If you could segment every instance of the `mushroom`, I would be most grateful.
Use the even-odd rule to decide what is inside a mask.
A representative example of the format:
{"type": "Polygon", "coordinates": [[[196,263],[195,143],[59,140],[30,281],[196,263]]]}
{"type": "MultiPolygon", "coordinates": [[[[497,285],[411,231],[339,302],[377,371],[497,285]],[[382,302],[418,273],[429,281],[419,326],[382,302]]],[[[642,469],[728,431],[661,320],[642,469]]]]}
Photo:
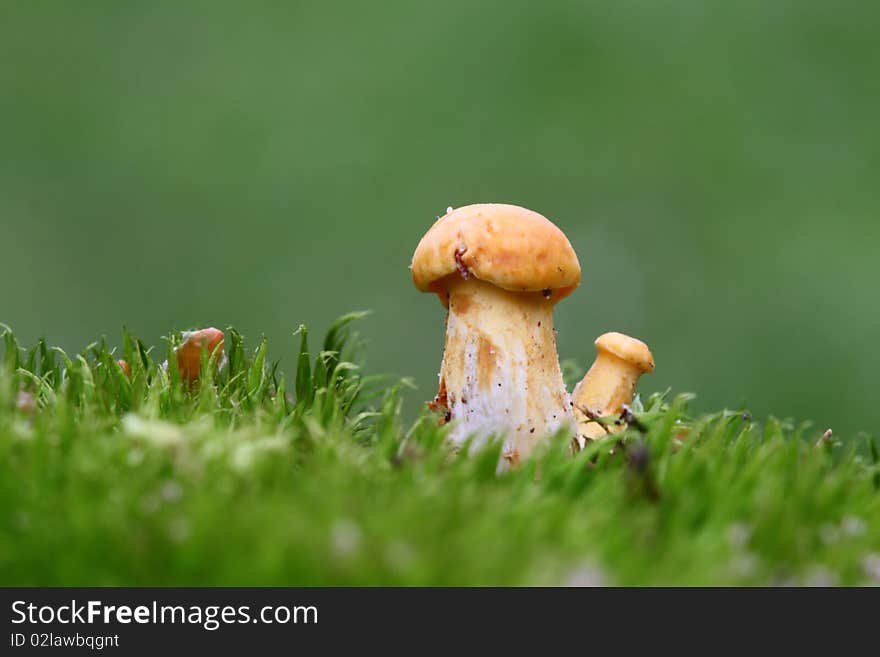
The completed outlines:
{"type": "Polygon", "coordinates": [[[502,204],[478,204],[452,209],[434,223],[416,247],[411,266],[414,284],[420,291],[436,293],[447,310],[445,347],[441,365],[438,396],[428,405],[445,413],[445,420],[454,422],[449,436],[454,445],[460,445],[471,435],[479,445],[491,436],[504,437],[503,457],[513,465],[529,454],[538,442],[568,424],[574,436],[574,417],[559,365],[553,322],[553,306],[578,286],[581,273],[577,256],[563,232],[542,215],[518,206],[502,204]]]}
{"type": "Polygon", "coordinates": [[[117,363],[123,372],[126,377],[130,380],[131,378],[131,370],[129,365],[127,361],[123,359],[118,359],[117,363]]]}
{"type": "Polygon", "coordinates": [[[223,354],[224,333],[218,329],[214,328],[208,328],[184,333],[182,342],[176,349],[176,357],[180,374],[183,381],[192,384],[198,380],[201,372],[201,353],[203,345],[209,357],[217,353],[218,360],[223,354]]]}
{"type": "Polygon", "coordinates": [[[622,414],[625,405],[632,402],[639,376],[654,371],[654,359],[648,347],[644,342],[620,333],[610,332],[602,335],[595,342],[598,354],[594,364],[572,392],[575,416],[578,423],[578,442],[582,448],[587,441],[603,437],[608,434],[622,431],[626,425],[604,426],[594,421],[598,417],[622,414]]]}

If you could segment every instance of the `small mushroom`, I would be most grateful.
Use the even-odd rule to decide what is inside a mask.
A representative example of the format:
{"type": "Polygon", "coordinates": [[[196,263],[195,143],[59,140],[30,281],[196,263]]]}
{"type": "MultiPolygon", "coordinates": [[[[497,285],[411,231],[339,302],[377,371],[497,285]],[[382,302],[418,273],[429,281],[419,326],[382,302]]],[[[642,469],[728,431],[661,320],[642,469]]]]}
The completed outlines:
{"type": "Polygon", "coordinates": [[[130,367],[127,361],[123,359],[118,359],[117,363],[127,378],[131,380],[131,372],[130,367]]]}
{"type": "Polygon", "coordinates": [[[581,273],[577,256],[563,232],[541,214],[516,206],[503,204],[477,204],[450,210],[429,229],[416,248],[411,265],[414,284],[420,291],[436,293],[447,310],[445,347],[441,367],[438,395],[430,406],[453,422],[449,439],[458,446],[472,435],[478,444],[490,436],[504,436],[503,456],[511,465],[528,456],[537,442],[568,424],[574,436],[574,417],[559,366],[553,322],[553,306],[578,286],[581,273]]]}
{"type": "Polygon", "coordinates": [[[183,333],[183,341],[176,349],[176,356],[181,379],[186,382],[192,384],[198,380],[201,370],[201,354],[203,345],[209,357],[216,353],[218,358],[222,357],[224,337],[223,332],[215,328],[208,328],[195,331],[183,333]]]}
{"type": "Polygon", "coordinates": [[[616,433],[624,429],[626,425],[604,426],[594,421],[597,417],[619,415],[623,412],[624,406],[632,402],[639,377],[654,370],[654,359],[648,347],[644,342],[620,333],[604,333],[595,342],[598,354],[594,364],[575,388],[572,394],[575,415],[578,423],[578,441],[581,447],[589,440],[600,438],[610,433],[616,433]]]}

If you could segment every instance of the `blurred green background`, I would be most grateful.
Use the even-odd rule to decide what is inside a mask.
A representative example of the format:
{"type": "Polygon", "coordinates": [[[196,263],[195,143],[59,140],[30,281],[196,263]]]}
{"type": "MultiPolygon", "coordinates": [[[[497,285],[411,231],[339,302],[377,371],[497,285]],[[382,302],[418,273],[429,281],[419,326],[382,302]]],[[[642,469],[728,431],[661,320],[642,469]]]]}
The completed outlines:
{"type": "Polygon", "coordinates": [[[512,202],[540,211],[562,227],[579,253],[584,273],[583,287],[557,308],[560,354],[590,364],[595,336],[607,330],[626,331],[649,342],[659,366],[642,388],[696,391],[698,409],[745,404],[755,413],[813,419],[843,435],[872,427],[880,311],[876,289],[880,230],[880,4],[864,2],[562,2],[449,0],[442,2],[3,2],[0,17],[0,317],[28,343],[41,336],[74,351],[103,333],[117,341],[123,323],[154,345],[171,328],[234,324],[253,339],[266,332],[274,355],[292,364],[293,328],[305,321],[319,332],[337,315],[356,308],[376,311],[361,329],[369,341],[368,368],[415,377],[420,389],[408,394],[408,414],[433,395],[443,342],[443,309],[434,297],[416,293],[407,268],[417,240],[446,207],[489,201],[512,202]]]}

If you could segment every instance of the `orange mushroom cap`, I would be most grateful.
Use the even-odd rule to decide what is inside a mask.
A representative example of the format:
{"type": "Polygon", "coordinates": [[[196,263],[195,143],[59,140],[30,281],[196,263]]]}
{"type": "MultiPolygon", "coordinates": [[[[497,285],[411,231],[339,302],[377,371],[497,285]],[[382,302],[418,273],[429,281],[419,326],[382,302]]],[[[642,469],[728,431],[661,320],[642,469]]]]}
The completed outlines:
{"type": "Polygon", "coordinates": [[[472,276],[512,292],[553,291],[552,298],[555,303],[571,293],[580,284],[581,270],[576,253],[563,232],[554,224],[539,213],[518,206],[506,204],[476,204],[453,209],[436,221],[422,238],[414,253],[411,266],[414,284],[420,291],[437,293],[445,305],[447,301],[443,279],[451,275],[472,276]]]}
{"type": "Polygon", "coordinates": [[[201,330],[185,333],[183,343],[177,347],[176,352],[179,371],[182,379],[190,383],[197,381],[201,370],[201,353],[203,345],[210,357],[216,353],[220,357],[223,352],[224,333],[217,328],[207,328],[201,330]]]}

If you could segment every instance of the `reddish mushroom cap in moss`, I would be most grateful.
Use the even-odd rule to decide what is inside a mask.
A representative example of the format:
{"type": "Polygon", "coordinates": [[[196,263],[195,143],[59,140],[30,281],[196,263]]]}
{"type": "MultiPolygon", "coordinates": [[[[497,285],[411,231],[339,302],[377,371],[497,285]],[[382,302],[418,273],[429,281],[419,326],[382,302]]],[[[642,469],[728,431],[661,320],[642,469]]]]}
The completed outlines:
{"type": "Polygon", "coordinates": [[[131,373],[129,364],[124,359],[120,359],[116,362],[120,367],[127,378],[131,379],[131,373]]]}
{"type": "Polygon", "coordinates": [[[201,356],[203,345],[209,357],[216,354],[218,358],[223,354],[224,333],[216,328],[207,328],[200,330],[184,333],[182,344],[176,348],[177,363],[182,380],[192,383],[198,380],[201,369],[201,356]]]}

